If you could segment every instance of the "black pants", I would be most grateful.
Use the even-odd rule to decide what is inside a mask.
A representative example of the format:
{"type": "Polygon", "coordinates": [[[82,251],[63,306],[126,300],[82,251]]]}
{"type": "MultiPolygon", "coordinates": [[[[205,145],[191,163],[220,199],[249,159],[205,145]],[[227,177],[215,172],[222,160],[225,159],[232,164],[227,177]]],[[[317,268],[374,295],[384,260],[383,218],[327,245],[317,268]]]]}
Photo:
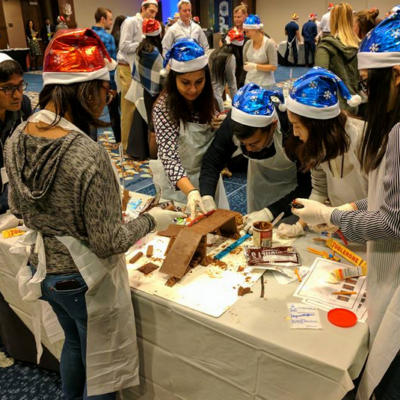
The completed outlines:
{"type": "Polygon", "coordinates": [[[110,117],[112,130],[113,130],[116,143],[120,143],[121,141],[121,119],[119,109],[119,99],[120,95],[116,96],[108,106],[110,117]]]}
{"type": "Polygon", "coordinates": [[[316,46],[314,41],[306,41],[304,42],[305,54],[305,63],[307,67],[310,64],[309,59],[309,55],[311,51],[311,58],[312,60],[311,65],[313,66],[315,62],[315,56],[316,46]]]}
{"type": "MultiPolygon", "coordinates": [[[[293,56],[294,60],[294,65],[297,65],[298,63],[298,57],[297,42],[295,38],[292,43],[293,56]]],[[[288,39],[287,47],[285,55],[285,59],[286,63],[288,63],[289,53],[290,53],[289,42],[290,42],[288,39]]]]}

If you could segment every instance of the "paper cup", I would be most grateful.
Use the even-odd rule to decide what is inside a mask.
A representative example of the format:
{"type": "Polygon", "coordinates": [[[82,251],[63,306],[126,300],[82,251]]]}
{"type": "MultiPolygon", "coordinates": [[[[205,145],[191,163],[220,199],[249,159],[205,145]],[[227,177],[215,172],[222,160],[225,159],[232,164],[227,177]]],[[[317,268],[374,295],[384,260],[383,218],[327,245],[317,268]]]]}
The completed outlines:
{"type": "Polygon", "coordinates": [[[273,227],[271,223],[266,221],[258,221],[253,223],[253,242],[254,246],[263,247],[272,247],[272,235],[273,227]]]}

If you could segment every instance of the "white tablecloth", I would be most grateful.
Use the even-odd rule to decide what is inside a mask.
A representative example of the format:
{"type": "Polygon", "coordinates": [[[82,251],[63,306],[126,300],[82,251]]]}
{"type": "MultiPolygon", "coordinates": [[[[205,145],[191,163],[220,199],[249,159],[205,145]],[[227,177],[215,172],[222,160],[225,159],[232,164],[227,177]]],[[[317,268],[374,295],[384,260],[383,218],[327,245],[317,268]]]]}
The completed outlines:
{"type": "MultiPolygon", "coordinates": [[[[288,319],[287,302],[300,300],[292,297],[298,283],[280,286],[271,273],[265,272],[265,299],[260,298],[260,281],[253,288],[253,292],[238,300],[236,304],[217,319],[137,290],[132,291],[136,317],[141,366],[141,385],[132,392],[132,399],[191,400],[340,400],[354,387],[352,381],[359,375],[367,355],[368,324],[357,323],[354,327],[346,329],[335,327],[326,320],[326,311],[320,311],[323,330],[291,330],[288,319]]],[[[19,260],[7,252],[14,239],[0,239],[0,290],[13,309],[32,331],[29,306],[20,299],[15,281],[19,260]]],[[[294,245],[301,253],[303,265],[311,265],[315,256],[305,251],[310,242],[310,235],[296,241],[294,245]]],[[[50,344],[44,336],[43,343],[58,358],[62,343],[50,344]]],[[[364,250],[363,246],[353,245],[351,249],[362,256],[364,250]]]]}

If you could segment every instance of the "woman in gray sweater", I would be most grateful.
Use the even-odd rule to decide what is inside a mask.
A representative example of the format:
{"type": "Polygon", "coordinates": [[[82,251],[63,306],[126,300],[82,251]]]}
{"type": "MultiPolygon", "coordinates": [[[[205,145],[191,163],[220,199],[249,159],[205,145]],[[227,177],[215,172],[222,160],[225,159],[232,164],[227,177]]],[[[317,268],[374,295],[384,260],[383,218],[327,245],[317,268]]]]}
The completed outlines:
{"type": "MultiPolygon", "coordinates": [[[[117,391],[138,383],[138,362],[134,319],[124,253],[141,238],[154,230],[165,229],[180,213],[154,209],[131,222],[124,224],[122,220],[120,189],[106,150],[88,136],[90,126],[101,127],[107,125],[99,119],[105,106],[113,98],[109,86],[109,64],[111,60],[100,39],[89,29],[68,30],[51,41],[44,65],[44,88],[39,96],[40,111],[18,127],[6,144],[5,157],[10,184],[9,193],[10,210],[31,230],[22,238],[34,237],[29,263],[35,278],[19,284],[25,289],[24,298],[33,301],[40,297],[50,303],[64,331],[65,338],[60,367],[65,398],[77,399],[83,396],[103,395],[101,399],[115,399],[117,391]]],[[[22,266],[21,271],[26,271],[27,266],[22,266]]]]}

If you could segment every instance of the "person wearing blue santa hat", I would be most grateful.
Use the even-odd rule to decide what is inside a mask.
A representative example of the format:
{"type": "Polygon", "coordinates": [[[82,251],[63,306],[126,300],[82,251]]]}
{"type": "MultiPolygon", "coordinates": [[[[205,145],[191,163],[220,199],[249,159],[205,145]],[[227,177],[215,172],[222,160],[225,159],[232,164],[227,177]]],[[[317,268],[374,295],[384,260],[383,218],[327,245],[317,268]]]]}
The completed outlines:
{"type": "MultiPolygon", "coordinates": [[[[158,150],[158,159],[149,161],[153,176],[153,181],[162,198],[176,201],[180,203],[187,203],[189,212],[193,216],[199,208],[202,213],[206,212],[199,190],[199,177],[201,162],[208,147],[214,138],[215,132],[213,125],[217,115],[215,101],[208,64],[208,59],[203,48],[193,39],[178,39],[167,53],[161,75],[167,75],[164,89],[154,105],[153,112],[153,119],[158,150]]],[[[216,197],[219,208],[230,208],[221,177],[219,177],[219,183],[212,194],[216,197]]]]}
{"type": "Polygon", "coordinates": [[[225,164],[238,149],[249,161],[247,177],[247,204],[249,214],[244,218],[246,232],[252,232],[252,225],[256,220],[271,221],[283,211],[287,217],[291,215],[289,203],[301,193],[308,197],[311,191],[311,181],[309,172],[304,173],[300,171],[301,165],[298,159],[290,159],[286,153],[286,148],[290,134],[290,125],[285,113],[276,108],[271,99],[275,98],[282,103],[284,99],[281,93],[277,91],[268,91],[253,83],[249,83],[239,90],[233,100],[233,107],[217,132],[214,140],[203,159],[200,177],[200,189],[207,212],[216,208],[213,196],[218,180],[219,173],[225,164]]]}
{"type": "MultiPolygon", "coordinates": [[[[305,170],[311,170],[313,188],[310,199],[324,203],[329,200],[331,205],[335,207],[347,203],[365,198],[367,194],[368,183],[367,176],[361,172],[358,157],[359,144],[364,130],[364,121],[348,117],[346,113],[340,109],[338,93],[351,104],[357,103],[361,100],[358,95],[352,96],[343,82],[337,75],[323,68],[315,67],[309,71],[295,82],[285,105],[287,109],[289,119],[293,126],[293,146],[305,170]]],[[[295,225],[281,224],[278,229],[279,235],[287,237],[294,237],[304,234],[305,223],[300,220],[295,225]]],[[[336,226],[329,227],[325,225],[321,227],[309,226],[314,231],[321,231],[338,230],[336,226]]],[[[348,204],[338,208],[345,211],[354,209],[348,204]]]]}
{"type": "Polygon", "coordinates": [[[360,86],[368,95],[366,118],[367,124],[360,147],[359,156],[361,167],[369,176],[368,198],[353,203],[354,211],[341,211],[311,200],[301,199],[296,200],[304,205],[304,209],[292,211],[309,224],[333,224],[339,227],[348,240],[367,243],[367,259],[368,263],[367,282],[367,302],[370,352],[357,394],[357,400],[368,400],[374,392],[376,400],[399,399],[400,395],[400,224],[400,67],[400,13],[398,8],[373,30],[369,32],[361,44],[358,56],[358,66],[361,78],[360,86]]]}

